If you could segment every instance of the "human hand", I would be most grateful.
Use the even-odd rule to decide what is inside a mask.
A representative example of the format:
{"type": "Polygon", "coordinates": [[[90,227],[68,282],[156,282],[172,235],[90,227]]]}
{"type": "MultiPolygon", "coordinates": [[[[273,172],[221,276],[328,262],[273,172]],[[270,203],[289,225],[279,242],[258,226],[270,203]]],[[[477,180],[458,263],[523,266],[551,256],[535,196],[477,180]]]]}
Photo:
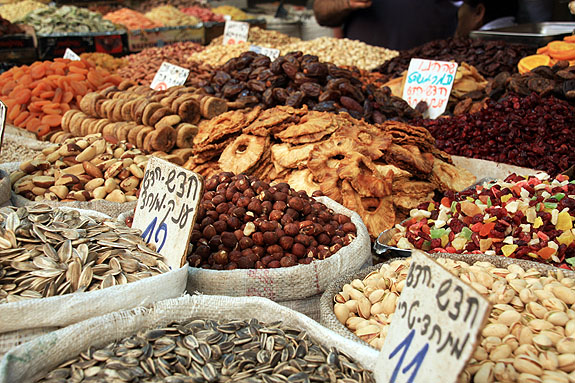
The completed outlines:
{"type": "Polygon", "coordinates": [[[353,10],[357,9],[361,9],[368,8],[372,5],[372,1],[370,0],[348,0],[348,8],[353,10]]]}

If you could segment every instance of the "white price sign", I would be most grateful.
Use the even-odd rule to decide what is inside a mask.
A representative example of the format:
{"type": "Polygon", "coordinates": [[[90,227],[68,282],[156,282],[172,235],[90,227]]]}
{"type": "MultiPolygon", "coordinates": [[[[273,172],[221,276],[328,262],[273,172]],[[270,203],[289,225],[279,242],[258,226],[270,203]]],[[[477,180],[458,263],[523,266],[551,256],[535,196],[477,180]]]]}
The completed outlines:
{"type": "Polygon", "coordinates": [[[179,268],[185,264],[190,237],[197,214],[198,206],[203,194],[203,179],[200,175],[161,159],[152,156],[147,165],[133,221],[132,227],[142,231],[142,236],[146,242],[155,244],[157,251],[166,258],[166,264],[172,268],[179,268]]]}
{"type": "Polygon", "coordinates": [[[278,58],[280,54],[280,50],[271,48],[263,47],[255,45],[251,45],[249,49],[250,51],[258,53],[269,57],[272,61],[278,58]]]}
{"type": "Polygon", "coordinates": [[[0,102],[0,151],[3,141],[3,139],[5,127],[7,114],[7,108],[5,104],[1,101],[0,102]]]}
{"type": "Polygon", "coordinates": [[[175,86],[184,85],[189,75],[190,70],[182,67],[171,64],[167,62],[163,62],[160,67],[153,79],[150,87],[155,90],[165,90],[171,87],[175,86]]]}
{"type": "Polygon", "coordinates": [[[81,57],[79,56],[69,48],[66,48],[63,58],[66,59],[68,59],[74,61],[80,61],[81,59],[81,57]]]}
{"type": "Polygon", "coordinates": [[[486,323],[491,307],[489,301],[474,289],[449,272],[421,251],[413,251],[410,269],[404,287],[399,298],[390,328],[383,347],[379,355],[374,373],[377,383],[423,383],[431,382],[456,383],[459,375],[475,351],[478,334],[486,323]]]}
{"type": "Polygon", "coordinates": [[[428,110],[425,115],[430,118],[434,119],[440,116],[445,111],[457,72],[458,64],[454,62],[438,61],[419,59],[411,59],[404,85],[402,97],[409,105],[415,108],[419,102],[424,101],[428,104],[428,110]]]}
{"type": "Polygon", "coordinates": [[[229,20],[228,19],[225,23],[223,42],[223,45],[232,45],[236,44],[240,42],[247,42],[249,33],[249,23],[229,20]]]}

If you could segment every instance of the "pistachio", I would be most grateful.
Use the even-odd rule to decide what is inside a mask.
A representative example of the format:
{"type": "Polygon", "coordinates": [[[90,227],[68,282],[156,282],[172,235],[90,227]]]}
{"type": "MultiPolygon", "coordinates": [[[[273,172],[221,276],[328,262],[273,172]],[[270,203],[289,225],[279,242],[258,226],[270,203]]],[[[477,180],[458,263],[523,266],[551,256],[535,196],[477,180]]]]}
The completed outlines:
{"type": "Polygon", "coordinates": [[[528,355],[519,355],[514,359],[513,364],[514,367],[518,372],[530,374],[538,376],[542,375],[543,371],[541,364],[538,359],[536,359],[528,355]]]}
{"type": "Polygon", "coordinates": [[[341,323],[345,325],[346,322],[349,317],[350,311],[348,307],[346,305],[342,304],[335,304],[334,307],[334,312],[337,318],[340,322],[341,323]]]}

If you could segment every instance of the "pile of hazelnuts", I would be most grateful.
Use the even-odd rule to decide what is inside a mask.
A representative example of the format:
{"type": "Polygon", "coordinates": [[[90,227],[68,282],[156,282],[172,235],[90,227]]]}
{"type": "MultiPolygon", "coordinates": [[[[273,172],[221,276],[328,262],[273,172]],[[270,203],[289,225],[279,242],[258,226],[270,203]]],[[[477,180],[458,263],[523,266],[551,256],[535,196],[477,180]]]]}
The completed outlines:
{"type": "Polygon", "coordinates": [[[223,172],[209,178],[205,183],[205,190],[191,236],[192,249],[188,258],[190,266],[219,270],[289,267],[300,264],[308,264],[315,260],[323,260],[334,254],[343,247],[350,244],[356,236],[356,226],[347,215],[337,214],[302,191],[296,191],[285,183],[279,183],[273,186],[244,174],[235,175],[229,172],[223,172]]]}

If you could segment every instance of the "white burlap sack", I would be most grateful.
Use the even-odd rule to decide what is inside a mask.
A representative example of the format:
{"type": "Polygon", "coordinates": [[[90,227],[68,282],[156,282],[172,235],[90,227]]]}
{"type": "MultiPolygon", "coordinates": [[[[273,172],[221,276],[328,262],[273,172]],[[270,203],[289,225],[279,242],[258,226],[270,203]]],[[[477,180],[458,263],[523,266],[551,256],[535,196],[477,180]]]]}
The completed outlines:
{"type": "Polygon", "coordinates": [[[10,180],[9,175],[7,172],[0,170],[0,207],[8,205],[12,204],[11,203],[11,184],[10,180]]]}
{"type": "Polygon", "coordinates": [[[335,347],[348,355],[367,369],[373,370],[378,351],[348,340],[301,314],[283,307],[263,298],[236,298],[217,296],[201,296],[190,296],[158,302],[148,308],[142,308],[110,314],[82,322],[37,338],[10,351],[0,363],[0,383],[30,382],[40,378],[63,362],[74,357],[91,346],[100,347],[133,334],[142,329],[150,329],[164,326],[173,321],[180,321],[194,318],[213,319],[246,319],[255,318],[263,322],[272,322],[281,320],[287,325],[306,331],[315,340],[328,347],[335,347]]]}
{"type": "MultiPolygon", "coordinates": [[[[87,210],[98,211],[116,219],[120,213],[132,211],[136,208],[137,201],[122,203],[112,202],[104,200],[93,200],[84,202],[80,201],[74,202],[46,201],[41,201],[41,203],[56,207],[62,207],[64,206],[87,210]]],[[[10,190],[11,194],[12,204],[19,207],[29,205],[37,202],[27,199],[22,196],[17,194],[10,190]]],[[[19,161],[10,163],[0,164],[0,171],[4,171],[8,173],[19,170],[20,165],[19,161]]]]}
{"type": "Polygon", "coordinates": [[[352,243],[325,260],[315,261],[310,264],[285,268],[220,271],[197,268],[190,268],[187,289],[190,293],[195,291],[212,295],[241,296],[256,296],[268,298],[281,304],[305,314],[314,319],[319,319],[319,300],[323,292],[336,277],[347,273],[357,271],[371,262],[371,251],[369,234],[359,215],[326,197],[315,198],[337,213],[350,216],[357,229],[357,236],[352,243]]]}

